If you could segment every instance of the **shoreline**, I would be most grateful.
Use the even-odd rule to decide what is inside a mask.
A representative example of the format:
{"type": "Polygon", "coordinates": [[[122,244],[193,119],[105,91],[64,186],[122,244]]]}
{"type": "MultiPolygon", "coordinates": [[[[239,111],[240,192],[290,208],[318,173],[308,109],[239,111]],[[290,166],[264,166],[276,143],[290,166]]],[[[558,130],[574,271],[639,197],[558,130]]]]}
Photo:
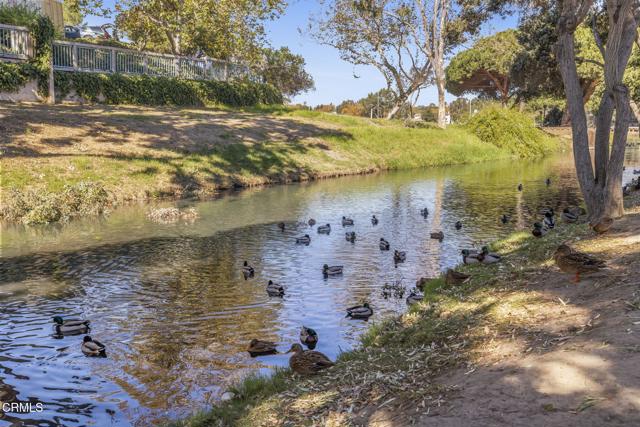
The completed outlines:
{"type": "MultiPolygon", "coordinates": [[[[194,198],[206,200],[230,189],[277,185],[375,173],[523,158],[514,154],[513,147],[501,147],[482,141],[466,128],[454,125],[445,130],[429,127],[406,127],[402,121],[387,122],[299,110],[289,111],[267,109],[263,112],[223,109],[178,109],[120,106],[54,106],[32,105],[13,111],[0,104],[0,115],[7,124],[2,138],[6,148],[1,162],[3,173],[2,191],[14,191],[21,203],[4,201],[3,221],[20,221],[35,208],[39,209],[22,222],[41,223],[64,221],[73,217],[99,213],[110,207],[132,202],[164,201],[194,198]],[[57,205],[79,205],[77,211],[53,212],[57,205]],[[60,199],[59,193],[73,193],[60,199]]],[[[540,151],[547,154],[564,148],[562,141],[544,136],[540,151]]]]}
{"type": "Polygon", "coordinates": [[[478,424],[496,422],[492,407],[518,408],[501,414],[504,425],[513,425],[517,417],[526,415],[532,426],[571,422],[596,427],[612,416],[632,423],[638,420],[637,404],[630,399],[606,397],[597,386],[602,381],[624,393],[625,387],[640,386],[640,379],[611,379],[612,374],[622,372],[640,361],[640,353],[625,353],[631,323],[627,314],[640,309],[640,300],[630,282],[639,269],[640,251],[640,191],[635,191],[625,201],[627,213],[607,234],[597,236],[584,224],[564,224],[541,239],[534,239],[529,232],[517,232],[490,245],[505,258],[499,264],[461,266],[460,270],[473,276],[469,282],[456,286],[446,286],[441,276],[427,285],[425,301],[409,309],[407,313],[372,325],[362,338],[361,347],[342,354],[334,367],[313,377],[300,378],[287,370],[276,369],[272,376],[251,375],[229,390],[233,397],[187,419],[173,422],[172,426],[239,425],[245,426],[296,425],[309,422],[339,425],[389,423],[394,425],[423,424],[438,426],[461,425],[475,412],[478,424]],[[612,271],[583,279],[580,285],[571,284],[569,275],[559,272],[550,256],[559,244],[566,242],[583,251],[604,257],[612,271]],[[549,382],[542,394],[534,385],[512,391],[513,383],[501,381],[506,368],[517,381],[529,381],[531,363],[549,364],[569,351],[576,357],[563,362],[566,368],[536,374],[535,380],[549,382]],[[603,367],[581,371],[571,367],[596,354],[609,362],[603,367]],[[580,393],[568,392],[576,381],[584,383],[580,393]],[[607,380],[599,379],[605,366],[611,371],[607,380]],[[536,404],[521,400],[523,393],[529,394],[536,404]],[[602,353],[602,339],[606,339],[610,352],[602,353]],[[566,384],[554,382],[559,375],[566,384]]]}

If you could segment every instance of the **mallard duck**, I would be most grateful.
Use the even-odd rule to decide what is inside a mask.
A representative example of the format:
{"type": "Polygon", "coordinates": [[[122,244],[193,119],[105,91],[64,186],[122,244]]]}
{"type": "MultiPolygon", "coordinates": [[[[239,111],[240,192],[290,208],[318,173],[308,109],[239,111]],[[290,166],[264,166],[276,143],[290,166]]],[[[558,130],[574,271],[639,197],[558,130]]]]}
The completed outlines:
{"type": "Polygon", "coordinates": [[[536,237],[542,237],[547,233],[547,229],[545,229],[541,223],[537,222],[534,225],[532,232],[532,235],[536,237]]]}
{"type": "Polygon", "coordinates": [[[622,188],[623,197],[626,197],[630,195],[629,185],[627,184],[628,185],[624,185],[622,188]]]}
{"type": "Polygon", "coordinates": [[[555,220],[554,213],[553,209],[548,210],[550,211],[545,212],[543,222],[543,226],[548,229],[553,229],[555,226],[555,220]]]}
{"type": "Polygon", "coordinates": [[[243,267],[242,270],[245,277],[253,277],[255,272],[254,268],[248,264],[249,263],[245,260],[243,263],[243,267]]]}
{"type": "Polygon", "coordinates": [[[371,222],[373,226],[374,224],[374,226],[378,224],[379,220],[378,219],[375,215],[372,215],[371,222]]]}
{"type": "Polygon", "coordinates": [[[341,275],[343,272],[343,266],[330,266],[324,263],[323,268],[323,275],[326,276],[330,276],[341,275]]]}
{"type": "Polygon", "coordinates": [[[256,339],[252,339],[249,344],[247,350],[251,357],[254,357],[264,355],[268,355],[277,353],[276,345],[277,344],[273,342],[260,340],[256,339]]]}
{"type": "Polygon", "coordinates": [[[502,224],[506,224],[508,223],[510,218],[505,214],[503,214],[501,218],[501,220],[502,224]]]}
{"type": "Polygon", "coordinates": [[[452,269],[448,269],[445,275],[445,284],[450,285],[460,284],[464,283],[469,280],[471,276],[467,274],[456,271],[452,269]]]}
{"type": "Polygon", "coordinates": [[[390,243],[383,238],[380,238],[379,246],[380,250],[385,251],[389,250],[390,248],[390,243]]]}
{"type": "Polygon", "coordinates": [[[301,345],[296,343],[292,345],[290,349],[287,353],[293,353],[289,361],[289,365],[292,371],[299,374],[306,375],[315,374],[322,370],[329,368],[335,364],[327,357],[327,356],[320,352],[312,350],[305,351],[301,345]]]}
{"type": "Polygon", "coordinates": [[[314,329],[302,326],[300,333],[300,339],[301,343],[305,345],[310,349],[314,349],[319,339],[317,332],[314,329]]]}
{"type": "Polygon", "coordinates": [[[106,348],[103,344],[98,341],[87,335],[83,338],[83,342],[81,346],[81,350],[84,355],[91,357],[106,357],[106,348]]]}
{"type": "Polygon", "coordinates": [[[464,249],[461,252],[463,259],[463,263],[466,264],[473,264],[478,263],[480,262],[479,255],[480,255],[476,250],[472,250],[464,249]]]}
{"type": "Polygon", "coordinates": [[[266,290],[269,296],[272,297],[280,297],[284,296],[285,292],[284,288],[282,285],[275,283],[271,280],[269,280],[266,290]]]}
{"type": "Polygon", "coordinates": [[[443,231],[436,231],[438,232],[434,232],[430,233],[430,237],[431,239],[435,239],[441,241],[444,239],[444,235],[443,231]]]}
{"type": "Polygon", "coordinates": [[[350,218],[343,216],[342,219],[342,226],[353,226],[354,224],[354,220],[350,218]]]}
{"type": "Polygon", "coordinates": [[[312,227],[316,224],[316,220],[312,218],[308,220],[308,225],[312,227]]]}
{"type": "Polygon", "coordinates": [[[311,240],[309,235],[308,234],[304,234],[306,235],[296,238],[296,243],[299,244],[303,244],[307,245],[311,243],[310,242],[311,240]]]}
{"type": "Polygon", "coordinates": [[[564,272],[567,273],[575,274],[575,281],[576,283],[580,281],[580,274],[585,273],[593,273],[606,267],[605,262],[597,258],[585,253],[575,251],[566,244],[563,244],[558,247],[553,256],[557,266],[564,272]]]}
{"type": "Polygon", "coordinates": [[[280,222],[278,225],[278,228],[282,231],[284,232],[285,231],[285,227],[286,227],[284,222],[280,222]]]}
{"type": "Polygon", "coordinates": [[[410,295],[406,298],[406,304],[410,306],[420,302],[424,299],[424,295],[416,292],[415,291],[411,291],[410,295]]]}
{"type": "Polygon", "coordinates": [[[551,184],[551,179],[549,178],[547,178],[545,182],[547,186],[550,186],[551,184]]]}
{"type": "Polygon", "coordinates": [[[517,185],[519,186],[517,187],[518,191],[522,191],[523,190],[523,186],[521,183],[517,185]]]}
{"type": "Polygon", "coordinates": [[[499,254],[493,253],[490,252],[487,246],[483,246],[485,247],[482,247],[481,252],[478,256],[479,261],[484,264],[492,264],[501,261],[501,257],[499,254]]]}
{"type": "Polygon", "coordinates": [[[325,224],[327,225],[318,226],[317,231],[319,233],[329,234],[331,232],[331,228],[330,224],[325,224]]]}
{"type": "Polygon", "coordinates": [[[353,243],[354,242],[355,242],[356,237],[356,233],[353,231],[349,232],[346,232],[345,234],[346,240],[353,243]]]}
{"type": "Polygon", "coordinates": [[[88,332],[90,328],[90,320],[68,319],[64,319],[60,316],[53,317],[54,325],[55,332],[59,335],[67,335],[84,334],[88,332]]]}
{"type": "Polygon", "coordinates": [[[640,174],[640,170],[638,170],[634,169],[633,172],[633,174],[640,174]]]}
{"type": "Polygon", "coordinates": [[[424,217],[427,217],[429,215],[429,211],[428,208],[424,207],[426,208],[424,208],[420,210],[420,214],[424,217]]]}
{"type": "Polygon", "coordinates": [[[394,262],[397,263],[401,263],[405,261],[406,259],[406,252],[402,251],[395,250],[394,253],[394,262]]]}
{"type": "Polygon", "coordinates": [[[369,304],[365,302],[361,305],[359,305],[352,307],[346,309],[347,313],[346,317],[356,319],[362,319],[366,320],[373,315],[373,311],[369,304]]]}
{"type": "Polygon", "coordinates": [[[463,225],[461,221],[457,221],[455,224],[455,226],[456,230],[460,230],[463,226],[463,225]]]}
{"type": "Polygon", "coordinates": [[[597,233],[600,234],[606,233],[611,227],[614,221],[611,217],[606,217],[601,219],[601,220],[594,224],[591,224],[592,229],[597,233]]]}

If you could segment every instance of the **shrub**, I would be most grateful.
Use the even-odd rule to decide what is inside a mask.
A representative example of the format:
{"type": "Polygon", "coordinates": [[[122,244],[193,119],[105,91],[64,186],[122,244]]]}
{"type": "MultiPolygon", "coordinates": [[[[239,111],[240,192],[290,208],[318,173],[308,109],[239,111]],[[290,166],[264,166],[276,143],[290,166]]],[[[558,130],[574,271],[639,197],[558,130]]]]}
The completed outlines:
{"type": "Polygon", "coordinates": [[[4,200],[4,205],[0,213],[0,218],[10,221],[20,221],[25,224],[43,224],[61,221],[66,221],[77,216],[103,213],[109,202],[108,194],[98,183],[82,182],[75,185],[66,185],[61,193],[42,192],[32,188],[25,191],[11,190],[9,197],[4,200]]]}
{"type": "Polygon", "coordinates": [[[58,95],[63,98],[73,90],[80,96],[89,101],[96,102],[102,99],[109,104],[158,105],[187,106],[199,106],[220,104],[231,106],[251,106],[259,104],[283,104],[282,95],[272,86],[265,84],[246,81],[233,81],[229,82],[213,81],[197,81],[173,78],[159,77],[152,77],[144,75],[134,76],[119,74],[104,74],[55,71],[55,82],[58,95]]]}
{"type": "Polygon", "coordinates": [[[536,127],[534,121],[527,115],[512,109],[491,106],[481,111],[470,119],[466,127],[483,141],[508,150],[517,156],[525,158],[542,156],[556,149],[556,142],[536,127]]]}

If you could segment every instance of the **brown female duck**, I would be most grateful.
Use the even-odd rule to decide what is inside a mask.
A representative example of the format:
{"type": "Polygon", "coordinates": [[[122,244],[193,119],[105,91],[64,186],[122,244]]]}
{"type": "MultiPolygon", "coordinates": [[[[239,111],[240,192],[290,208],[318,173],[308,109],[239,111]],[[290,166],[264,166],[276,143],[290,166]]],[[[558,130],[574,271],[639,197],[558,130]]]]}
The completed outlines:
{"type": "Polygon", "coordinates": [[[598,271],[606,267],[605,262],[585,253],[575,251],[566,244],[563,244],[558,247],[553,256],[557,265],[563,272],[568,273],[575,274],[575,283],[580,282],[580,273],[590,273],[598,271]]]}
{"type": "Polygon", "coordinates": [[[250,342],[247,350],[251,356],[251,357],[255,357],[261,355],[266,355],[273,354],[277,353],[276,345],[277,344],[273,342],[260,340],[256,339],[252,339],[250,342]]]}
{"type": "Polygon", "coordinates": [[[327,356],[320,352],[312,350],[305,351],[300,344],[293,344],[287,353],[294,353],[289,360],[289,366],[296,373],[304,375],[311,375],[335,365],[327,356]]]}

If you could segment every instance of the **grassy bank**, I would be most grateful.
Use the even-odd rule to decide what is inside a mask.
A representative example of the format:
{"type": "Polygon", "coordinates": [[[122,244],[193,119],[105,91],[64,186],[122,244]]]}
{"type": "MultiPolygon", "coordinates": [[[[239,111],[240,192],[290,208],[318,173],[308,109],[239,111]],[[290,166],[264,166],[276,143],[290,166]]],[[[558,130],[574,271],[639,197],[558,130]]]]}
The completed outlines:
{"type": "MultiPolygon", "coordinates": [[[[164,197],[205,197],[221,189],[314,179],[382,170],[404,169],[476,162],[522,156],[514,147],[502,141],[500,147],[481,139],[465,128],[452,126],[445,130],[430,128],[408,128],[401,122],[389,122],[306,111],[289,111],[283,108],[235,110],[229,109],[193,109],[91,106],[61,106],[26,105],[16,108],[11,105],[0,105],[4,152],[1,160],[3,193],[16,190],[29,193],[22,200],[50,199],[49,194],[70,191],[76,186],[91,182],[106,189],[110,203],[164,197]]],[[[4,219],[19,220],[24,209],[16,209],[3,197],[4,219]]],[[[540,147],[540,154],[557,148],[557,142],[545,137],[540,147]]]]}
{"type": "Polygon", "coordinates": [[[637,276],[640,257],[640,241],[635,231],[640,224],[640,191],[626,201],[630,213],[605,236],[595,236],[585,224],[561,225],[542,239],[534,239],[529,232],[516,233],[492,245],[504,258],[501,263],[488,266],[464,266],[459,269],[472,275],[471,280],[463,285],[445,286],[442,279],[434,279],[427,288],[425,302],[411,308],[407,314],[373,325],[362,339],[362,348],[341,354],[335,367],[313,378],[299,378],[284,369],[269,378],[252,376],[232,390],[237,397],[175,425],[194,427],[223,425],[254,426],[316,425],[409,425],[465,425],[471,413],[478,425],[516,425],[515,419],[528,419],[528,425],[566,425],[577,425],[596,426],[615,415],[620,423],[632,422],[639,412],[624,387],[638,387],[640,382],[625,376],[624,372],[640,361],[640,354],[633,344],[633,313],[640,309],[640,295],[632,278],[637,276]],[[555,270],[551,255],[561,242],[605,258],[611,269],[605,276],[584,280],[578,285],[570,284],[570,277],[555,270]],[[606,386],[619,388],[621,394],[613,396],[606,386]],[[496,422],[496,407],[505,408],[496,422]]]}

